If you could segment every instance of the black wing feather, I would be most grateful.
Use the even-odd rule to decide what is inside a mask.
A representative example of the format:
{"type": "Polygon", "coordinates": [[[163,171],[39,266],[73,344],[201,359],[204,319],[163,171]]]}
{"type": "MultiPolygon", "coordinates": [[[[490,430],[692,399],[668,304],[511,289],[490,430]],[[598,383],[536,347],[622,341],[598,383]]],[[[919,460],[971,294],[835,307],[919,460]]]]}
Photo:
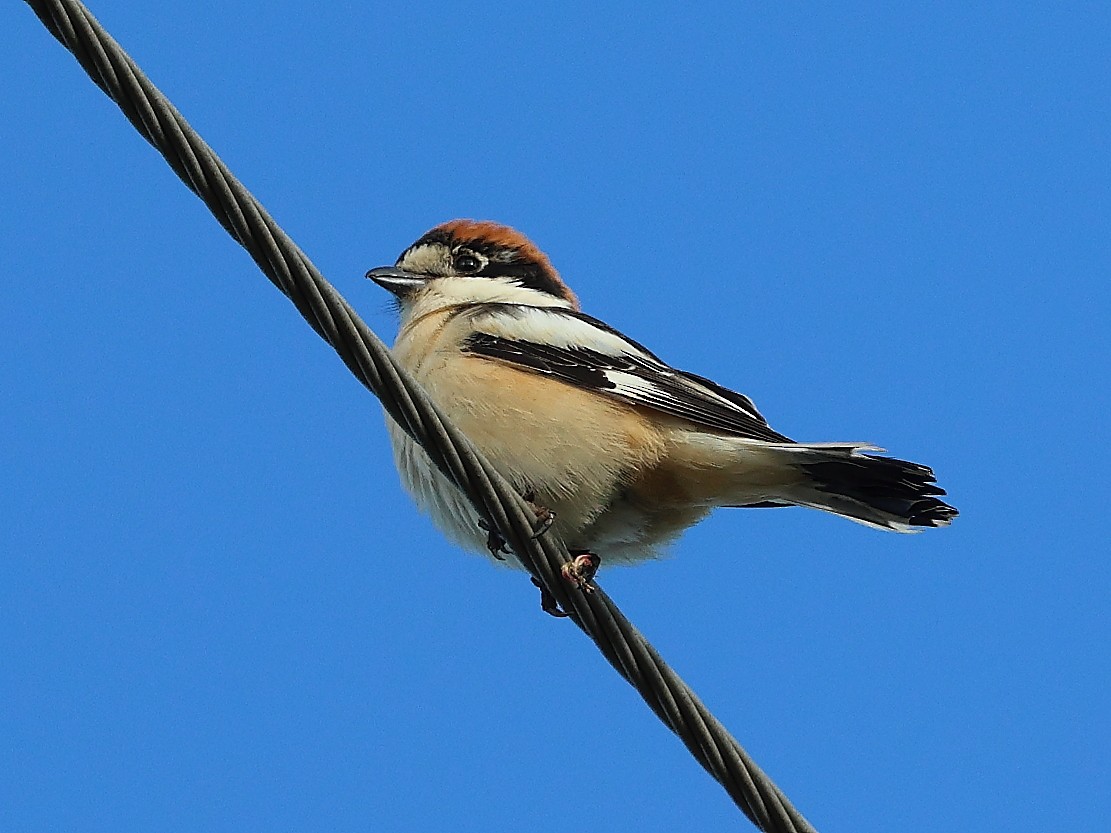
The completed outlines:
{"type": "Polygon", "coordinates": [[[470,353],[548,375],[570,384],[677,417],[710,429],[747,438],[779,443],[791,441],[771,428],[750,399],[700,376],[671,368],[645,349],[602,322],[578,312],[545,309],[544,313],[568,315],[617,336],[630,346],[630,351],[615,355],[584,347],[566,347],[495,335],[479,331],[466,338],[464,349],[470,353]]]}

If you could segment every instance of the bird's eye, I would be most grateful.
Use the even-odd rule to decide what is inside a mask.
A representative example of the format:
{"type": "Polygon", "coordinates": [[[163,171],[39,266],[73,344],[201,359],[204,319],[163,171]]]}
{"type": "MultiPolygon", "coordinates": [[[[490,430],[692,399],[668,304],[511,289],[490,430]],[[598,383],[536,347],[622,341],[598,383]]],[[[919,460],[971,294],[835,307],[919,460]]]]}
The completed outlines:
{"type": "Polygon", "coordinates": [[[453,264],[455,271],[461,274],[473,274],[477,272],[482,268],[483,264],[479,257],[470,252],[464,251],[454,255],[453,264]]]}

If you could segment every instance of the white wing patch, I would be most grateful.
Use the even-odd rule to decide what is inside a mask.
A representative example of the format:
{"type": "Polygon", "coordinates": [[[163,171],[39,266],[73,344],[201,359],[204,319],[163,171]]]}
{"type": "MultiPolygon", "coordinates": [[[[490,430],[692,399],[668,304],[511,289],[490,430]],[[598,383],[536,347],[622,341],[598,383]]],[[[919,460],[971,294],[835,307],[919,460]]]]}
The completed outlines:
{"type": "Polygon", "coordinates": [[[465,311],[475,331],[464,342],[465,351],[552,377],[584,389],[690,421],[702,427],[737,436],[775,443],[791,443],[789,439],[770,428],[751,400],[699,376],[674,369],[635,342],[601,322],[575,310],[506,304],[488,304],[465,311]]]}
{"type": "Polygon", "coordinates": [[[641,346],[596,320],[568,308],[498,304],[479,307],[472,318],[476,330],[513,341],[525,341],[562,348],[585,348],[611,357],[633,356],[655,362],[662,367],[667,367],[641,346]]]}

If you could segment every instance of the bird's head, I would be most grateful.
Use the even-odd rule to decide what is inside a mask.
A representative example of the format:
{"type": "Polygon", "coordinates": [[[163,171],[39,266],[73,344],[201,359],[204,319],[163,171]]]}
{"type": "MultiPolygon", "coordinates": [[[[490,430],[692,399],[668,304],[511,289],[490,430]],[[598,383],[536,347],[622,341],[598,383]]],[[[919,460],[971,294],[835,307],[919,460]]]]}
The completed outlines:
{"type": "Polygon", "coordinates": [[[432,293],[471,303],[493,302],[578,308],[577,298],[561,279],[546,255],[521,233],[509,227],[491,222],[461,219],[447,222],[430,230],[404,251],[393,266],[371,269],[366,276],[394,294],[403,307],[411,306],[423,296],[432,293]]]}

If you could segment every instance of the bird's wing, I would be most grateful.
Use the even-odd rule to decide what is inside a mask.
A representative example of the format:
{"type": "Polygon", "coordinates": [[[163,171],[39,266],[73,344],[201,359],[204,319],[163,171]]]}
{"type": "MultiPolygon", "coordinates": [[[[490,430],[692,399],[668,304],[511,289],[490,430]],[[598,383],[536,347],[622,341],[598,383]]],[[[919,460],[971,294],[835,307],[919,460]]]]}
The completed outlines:
{"type": "Polygon", "coordinates": [[[473,330],[462,346],[470,354],[499,361],[622,401],[678,417],[705,428],[745,438],[780,443],[791,441],[771,428],[750,399],[702,377],[670,367],[638,343],[600,321],[577,311],[556,307],[538,307],[509,304],[483,304],[468,313],[473,330]]]}

